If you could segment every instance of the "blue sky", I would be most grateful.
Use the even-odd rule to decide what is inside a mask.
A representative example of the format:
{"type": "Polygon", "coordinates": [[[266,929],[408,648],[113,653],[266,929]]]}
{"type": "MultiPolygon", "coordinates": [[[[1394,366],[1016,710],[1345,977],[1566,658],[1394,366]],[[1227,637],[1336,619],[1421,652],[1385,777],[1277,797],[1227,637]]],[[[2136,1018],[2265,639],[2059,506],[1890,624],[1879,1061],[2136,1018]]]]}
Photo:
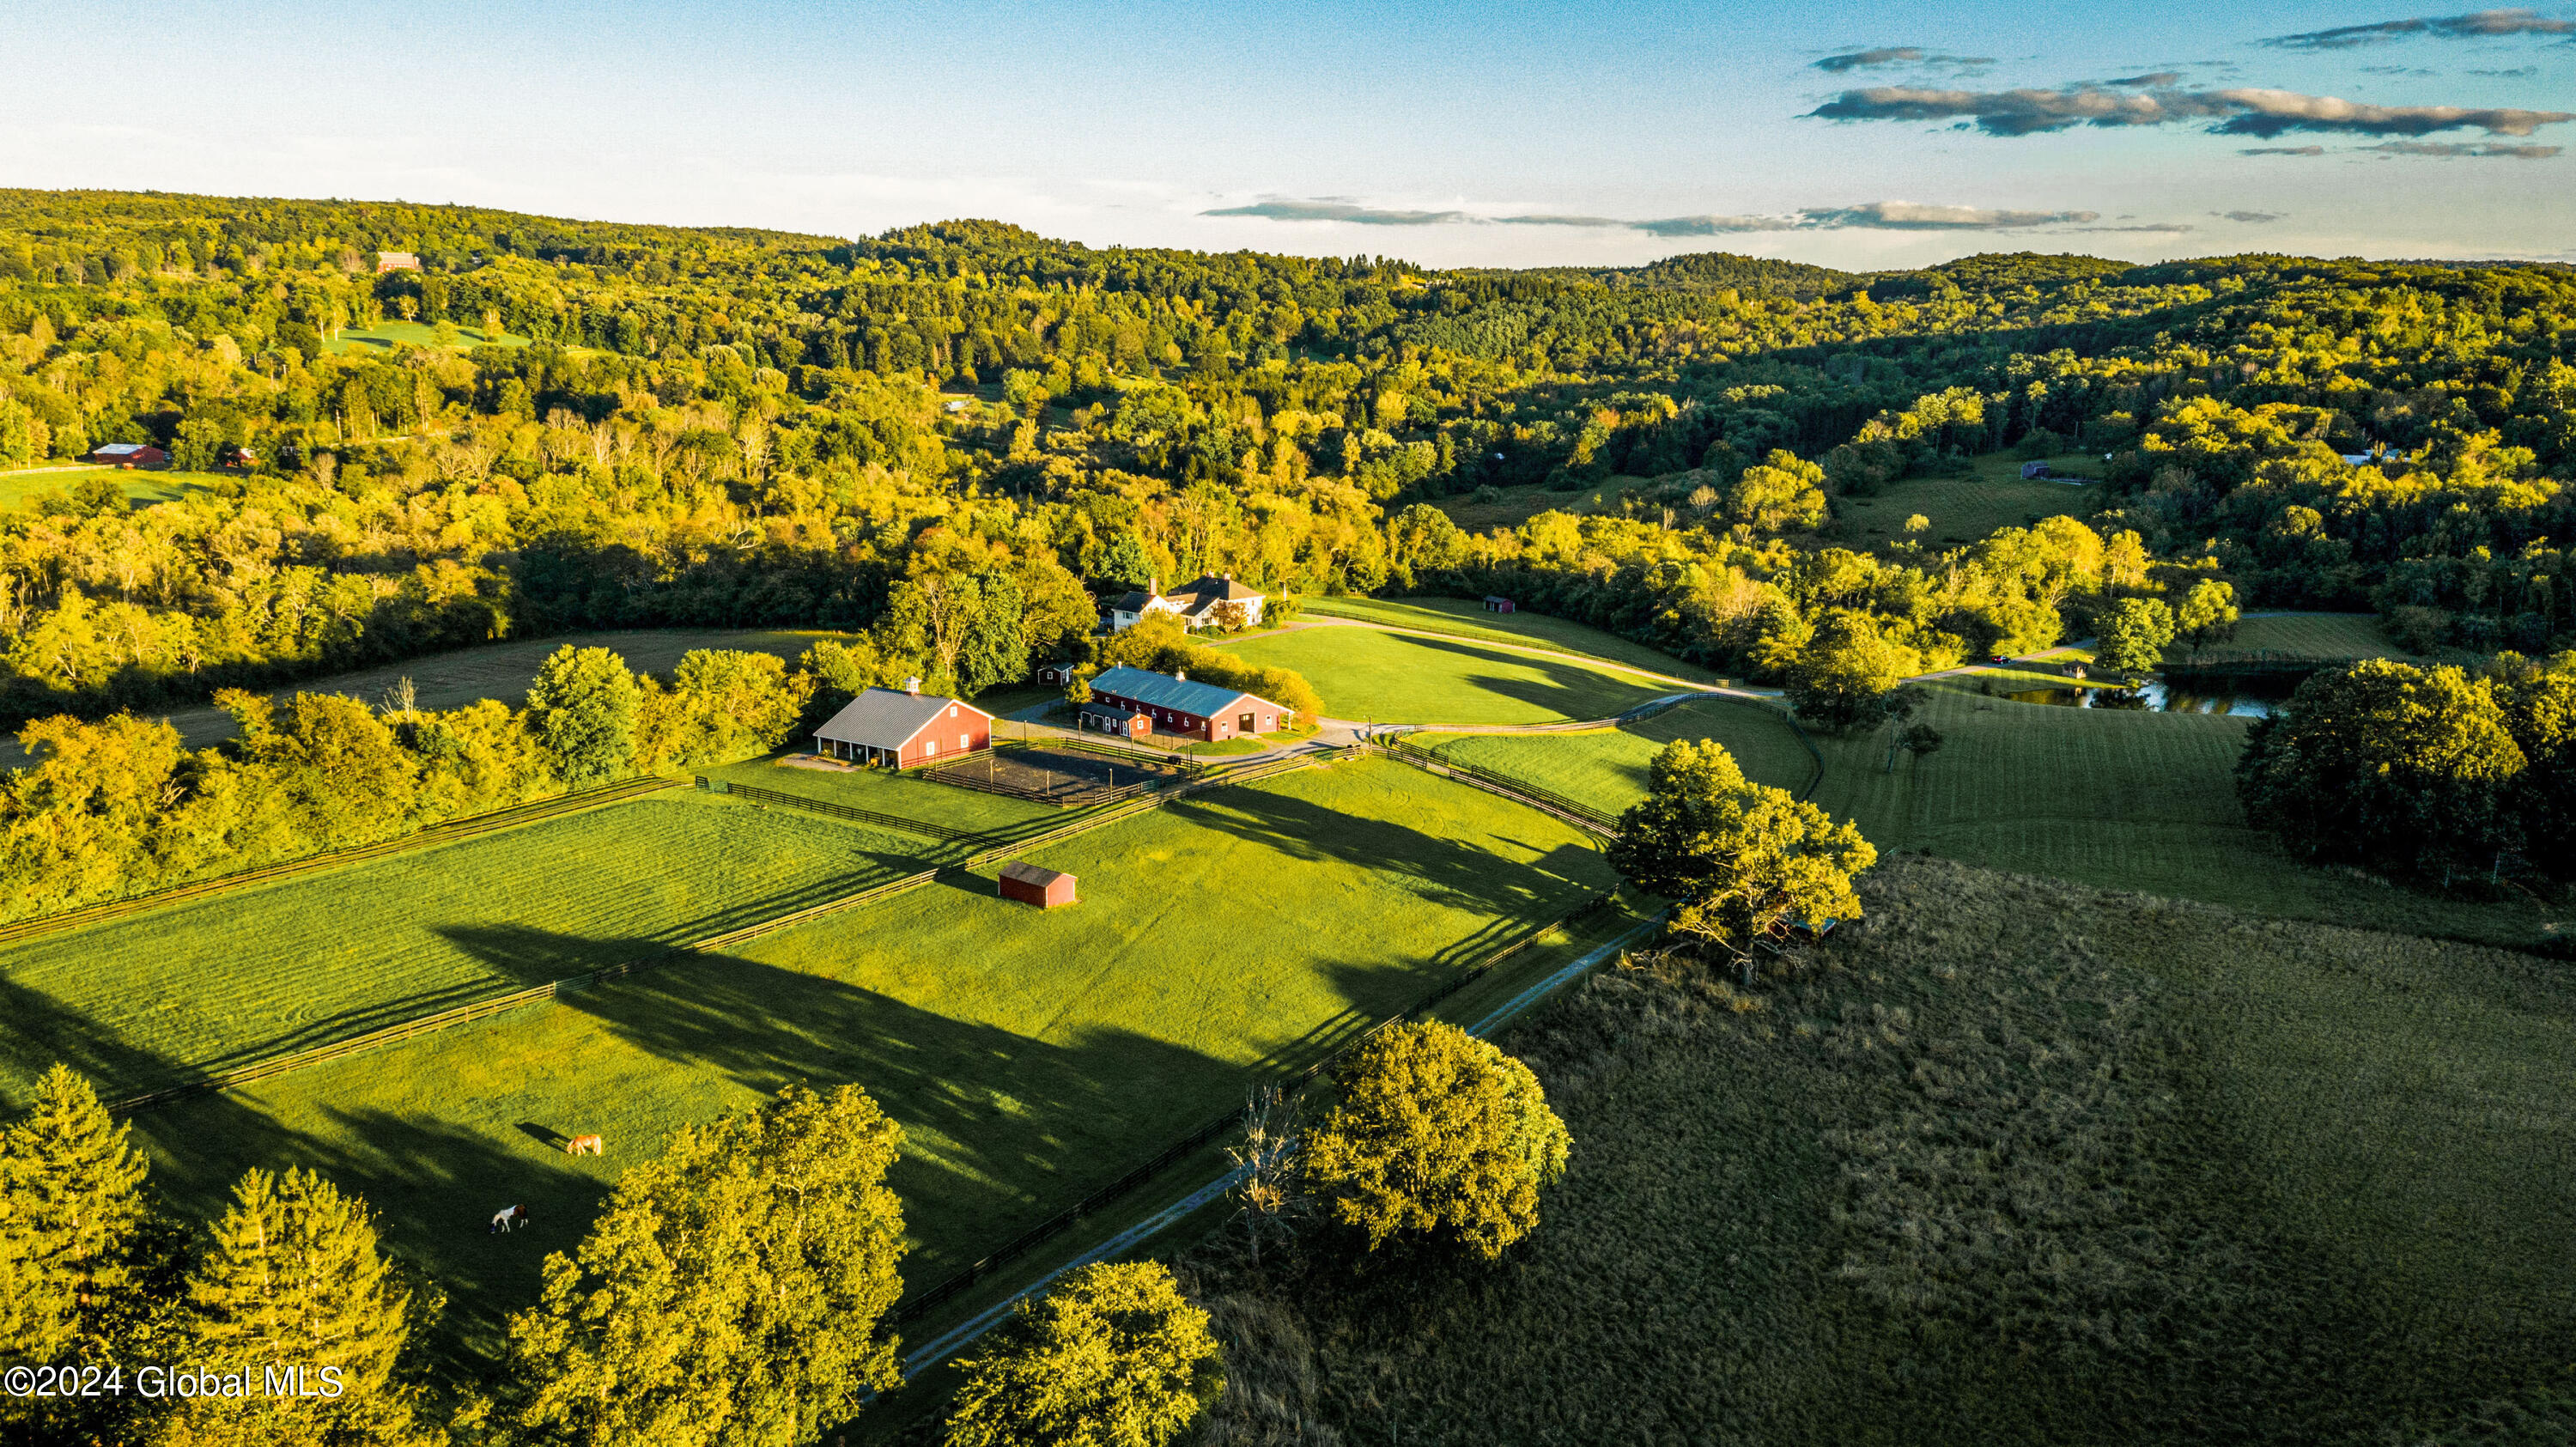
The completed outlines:
{"type": "Polygon", "coordinates": [[[587,218],[773,226],[849,236],[950,216],[990,216],[1091,243],[1401,255],[1434,264],[1622,264],[1717,248],[1856,267],[1921,263],[1981,250],[2074,250],[2139,259],[2258,250],[2385,256],[2575,256],[2576,8],[2493,11],[2388,4],[1582,4],[719,4],[304,0],[55,4],[0,5],[0,185],[457,201],[587,218]]]}

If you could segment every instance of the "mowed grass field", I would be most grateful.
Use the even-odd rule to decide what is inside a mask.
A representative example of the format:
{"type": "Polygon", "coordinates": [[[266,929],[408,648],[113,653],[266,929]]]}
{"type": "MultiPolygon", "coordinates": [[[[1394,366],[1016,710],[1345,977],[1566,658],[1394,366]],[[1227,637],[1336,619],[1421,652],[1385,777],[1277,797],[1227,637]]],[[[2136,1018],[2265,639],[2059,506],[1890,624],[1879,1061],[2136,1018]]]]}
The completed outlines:
{"type": "MultiPolygon", "coordinates": [[[[532,1297],[543,1252],[573,1245],[605,1186],[677,1124],[754,1103],[789,1081],[862,1084],[903,1124],[909,1140],[895,1177],[916,1242],[906,1279],[926,1285],[1120,1173],[1193,1125],[1232,1107],[1262,1074],[1303,1064],[1535,925],[1558,918],[1615,878],[1588,839],[1555,820],[1391,762],[1359,760],[1202,795],[1028,856],[1079,876],[1080,904],[1045,913],[997,899],[988,869],[715,954],[687,958],[560,1001],[217,1096],[193,1097],[138,1113],[160,1184],[193,1211],[210,1212],[245,1166],[311,1163],[376,1204],[393,1248],[428,1268],[452,1294],[456,1331],[485,1345],[502,1312],[532,1297]],[[483,1234],[492,1211],[528,1203],[537,1229],[501,1239],[483,1234]],[[561,1136],[604,1133],[605,1158],[567,1160],[561,1136]]],[[[642,943],[612,915],[490,923],[461,933],[491,969],[514,974],[575,954],[625,955],[642,943]]]]}
{"type": "MultiPolygon", "coordinates": [[[[2576,1301],[2576,991],[2562,969],[2511,953],[2240,914],[1908,857],[1864,879],[1870,924],[1746,997],[1692,964],[1608,970],[1501,1041],[1533,1065],[1574,1138],[1573,1161],[1538,1230],[1496,1271],[1449,1265],[1360,1274],[1325,1253],[1307,1274],[1247,1271],[1240,1250],[1214,1241],[1182,1264],[1228,1341],[1232,1381],[1285,1387],[1260,1404],[1282,1442],[1295,1416],[1350,1441],[1786,1444],[2425,1443],[2493,1400],[2564,1380],[2576,1301]]],[[[2466,1432],[2439,1440],[2563,1441],[2564,1437],[2466,1432]]]]}
{"type": "MultiPolygon", "coordinates": [[[[573,634],[503,642],[420,657],[398,663],[316,679],[272,691],[280,699],[298,692],[345,694],[375,705],[401,678],[413,679],[420,708],[452,708],[486,698],[497,698],[518,706],[542,661],[562,646],[606,647],[620,654],[632,670],[667,674],[686,652],[698,649],[732,649],[773,653],[792,664],[817,640],[840,635],[816,631],[777,630],[665,629],[573,634]]],[[[210,705],[165,711],[187,747],[200,747],[232,736],[236,728],[230,716],[210,705]]],[[[0,768],[23,768],[28,758],[13,736],[0,741],[0,768]]]]}
{"type": "Polygon", "coordinates": [[[141,506],[174,500],[191,491],[203,490],[225,479],[223,474],[171,470],[128,470],[97,467],[65,467],[0,474],[0,510],[31,506],[47,493],[59,493],[68,498],[80,484],[102,473],[115,479],[132,505],[141,506]]]}
{"type": "MultiPolygon", "coordinates": [[[[2383,657],[2409,659],[2413,656],[2387,639],[2376,614],[2310,613],[2285,613],[2241,619],[2232,637],[2211,645],[2210,653],[2229,653],[2264,650],[2324,659],[2369,658],[2383,657]]],[[[2179,661],[2189,657],[2187,648],[2168,653],[2169,660],[2179,661]]]]}
{"type": "Polygon", "coordinates": [[[1575,662],[1535,656],[1463,639],[1413,637],[1360,627],[1320,626],[1257,637],[1221,646],[1252,663],[1294,669],[1319,692],[1329,718],[1385,723],[1529,724],[1607,717],[1675,690],[1624,672],[1607,672],[1575,662]]]}
{"type": "MultiPolygon", "coordinates": [[[[2008,453],[1989,453],[1973,460],[1973,471],[1961,476],[1902,479],[1871,496],[1836,496],[1831,502],[1837,524],[1848,539],[1860,547],[1907,539],[1904,524],[1909,516],[1921,514],[1931,525],[1920,539],[1928,544],[1973,543],[2006,526],[2026,526],[2037,519],[2057,515],[2087,516],[2099,508],[2100,488],[2020,477],[2025,460],[2008,453]]],[[[2057,472],[2099,476],[2101,454],[2064,454],[2047,460],[2057,472]]]]}
{"type": "Polygon", "coordinates": [[[1646,646],[1588,626],[1533,612],[1502,614],[1486,611],[1479,601],[1443,598],[1375,599],[1355,596],[1311,599],[1304,604],[1305,614],[1437,632],[1481,641],[1531,646],[1571,652],[1634,668],[1697,682],[1713,682],[1711,672],[1646,646]]]}
{"type": "Polygon", "coordinates": [[[7,1026],[0,1030],[0,1099],[20,1105],[33,1078],[58,1059],[89,1072],[109,1099],[138,1092],[193,1070],[219,1068],[336,1040],[477,999],[651,954],[923,868],[930,840],[857,828],[784,809],[761,809],[678,790],[274,885],[231,892],[0,950],[0,989],[7,1001],[7,1026]],[[555,943],[540,951],[498,946],[540,927],[555,943]]]}
{"type": "MultiPolygon", "coordinates": [[[[343,329],[338,336],[324,339],[323,349],[326,354],[339,354],[389,351],[396,343],[428,348],[434,344],[434,325],[413,322],[387,321],[369,327],[343,329]]],[[[451,349],[468,350],[487,343],[517,349],[530,345],[530,339],[505,332],[487,333],[479,326],[457,325],[459,340],[451,349]]]]}
{"type": "MultiPolygon", "coordinates": [[[[2233,772],[2250,720],[2223,715],[2064,708],[1989,698],[1952,684],[1933,684],[1926,720],[1945,737],[1943,749],[1921,759],[1900,752],[1888,769],[1888,731],[1846,739],[1810,732],[1826,768],[1812,801],[1839,819],[1853,819],[1882,854],[1908,848],[1994,868],[2218,903],[2261,913],[2516,945],[2537,939],[2546,921],[2536,907],[2445,899],[2345,870],[2301,865],[2245,819],[2234,792],[2233,772]]],[[[1642,796],[1651,754],[1670,737],[1714,737],[1735,752],[1750,778],[1796,791],[1812,770],[1793,738],[1743,705],[1691,704],[1623,729],[1569,735],[1463,736],[1440,745],[1463,760],[1521,777],[1615,813],[1642,796]]]]}

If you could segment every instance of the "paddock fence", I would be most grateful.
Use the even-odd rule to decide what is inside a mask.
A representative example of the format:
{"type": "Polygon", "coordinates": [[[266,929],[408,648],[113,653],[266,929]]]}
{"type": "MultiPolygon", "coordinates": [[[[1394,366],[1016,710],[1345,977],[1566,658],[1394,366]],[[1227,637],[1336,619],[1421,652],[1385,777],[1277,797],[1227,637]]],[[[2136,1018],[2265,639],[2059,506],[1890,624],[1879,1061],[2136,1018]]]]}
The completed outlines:
{"type": "MultiPolygon", "coordinates": [[[[1241,1126],[1253,1107],[1248,1102],[1189,1131],[1140,1164],[925,1291],[899,1304],[892,1317],[898,1323],[914,1321],[961,1295],[978,1282],[1139,1189],[1165,1171],[1241,1126]]],[[[1545,936],[1592,918],[1612,906],[1616,891],[1598,891],[1563,916],[1534,927],[1455,976],[1402,1011],[1386,1016],[1320,1059],[1265,1084],[1277,1085],[1283,1097],[1294,1095],[1329,1074],[1387,1028],[1420,1017],[1473,984],[1545,936]]]]}
{"type": "Polygon", "coordinates": [[[679,780],[655,776],[623,781],[597,789],[556,796],[437,825],[397,838],[254,868],[145,894],[0,927],[0,946],[27,941],[171,905],[362,862],[440,846],[677,787],[679,780]]]}
{"type": "Polygon", "coordinates": [[[1434,749],[1423,748],[1399,736],[1378,745],[1391,756],[1424,771],[1451,778],[1545,812],[1594,833],[1614,838],[1618,835],[1618,819],[1587,804],[1508,775],[1451,758],[1434,749]]]}
{"type": "Polygon", "coordinates": [[[730,795],[761,804],[786,807],[946,842],[976,839],[982,837],[974,832],[757,786],[696,775],[695,786],[701,790],[730,795]]]}

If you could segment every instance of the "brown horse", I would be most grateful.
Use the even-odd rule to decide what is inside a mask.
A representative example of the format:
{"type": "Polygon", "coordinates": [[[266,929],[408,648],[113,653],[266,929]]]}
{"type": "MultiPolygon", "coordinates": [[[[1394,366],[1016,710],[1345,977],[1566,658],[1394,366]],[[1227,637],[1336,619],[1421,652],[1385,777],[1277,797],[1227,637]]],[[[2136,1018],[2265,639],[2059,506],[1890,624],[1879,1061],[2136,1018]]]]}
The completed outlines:
{"type": "Polygon", "coordinates": [[[573,1137],[567,1141],[565,1149],[568,1155],[578,1156],[583,1154],[604,1155],[604,1144],[601,1134],[588,1134],[573,1137]]]}

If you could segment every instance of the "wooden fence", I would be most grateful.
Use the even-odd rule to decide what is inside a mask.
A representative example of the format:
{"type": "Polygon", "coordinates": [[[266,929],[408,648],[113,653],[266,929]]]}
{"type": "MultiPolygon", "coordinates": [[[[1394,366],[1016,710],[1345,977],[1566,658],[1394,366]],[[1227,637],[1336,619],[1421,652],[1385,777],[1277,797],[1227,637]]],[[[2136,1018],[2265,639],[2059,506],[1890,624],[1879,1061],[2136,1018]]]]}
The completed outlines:
{"type": "MultiPolygon", "coordinates": [[[[927,1290],[901,1303],[893,1315],[898,1323],[918,1319],[973,1287],[977,1282],[1138,1189],[1163,1172],[1241,1125],[1252,1108],[1249,1102],[1200,1125],[1134,1167],[927,1290]]],[[[1387,1016],[1324,1057],[1274,1082],[1285,1096],[1295,1094],[1332,1071],[1383,1030],[1404,1021],[1419,1018],[1550,933],[1595,915],[1610,905],[1614,891],[1599,891],[1564,916],[1529,930],[1399,1012],[1387,1016]]]]}
{"type": "Polygon", "coordinates": [[[1423,748],[1399,736],[1380,745],[1389,755],[1418,768],[1447,776],[1541,810],[1593,832],[1616,837],[1618,819],[1584,803],[1502,773],[1449,758],[1436,750],[1423,748]]]}
{"type": "Polygon", "coordinates": [[[974,832],[746,784],[711,779],[703,775],[695,776],[696,788],[730,794],[753,802],[791,808],[943,841],[971,840],[981,837],[974,832]]]}
{"type": "Polygon", "coordinates": [[[443,845],[676,787],[679,781],[658,776],[624,781],[597,789],[535,801],[427,828],[402,837],[255,868],[150,893],[0,927],[0,947],[196,899],[370,860],[443,845]]]}

